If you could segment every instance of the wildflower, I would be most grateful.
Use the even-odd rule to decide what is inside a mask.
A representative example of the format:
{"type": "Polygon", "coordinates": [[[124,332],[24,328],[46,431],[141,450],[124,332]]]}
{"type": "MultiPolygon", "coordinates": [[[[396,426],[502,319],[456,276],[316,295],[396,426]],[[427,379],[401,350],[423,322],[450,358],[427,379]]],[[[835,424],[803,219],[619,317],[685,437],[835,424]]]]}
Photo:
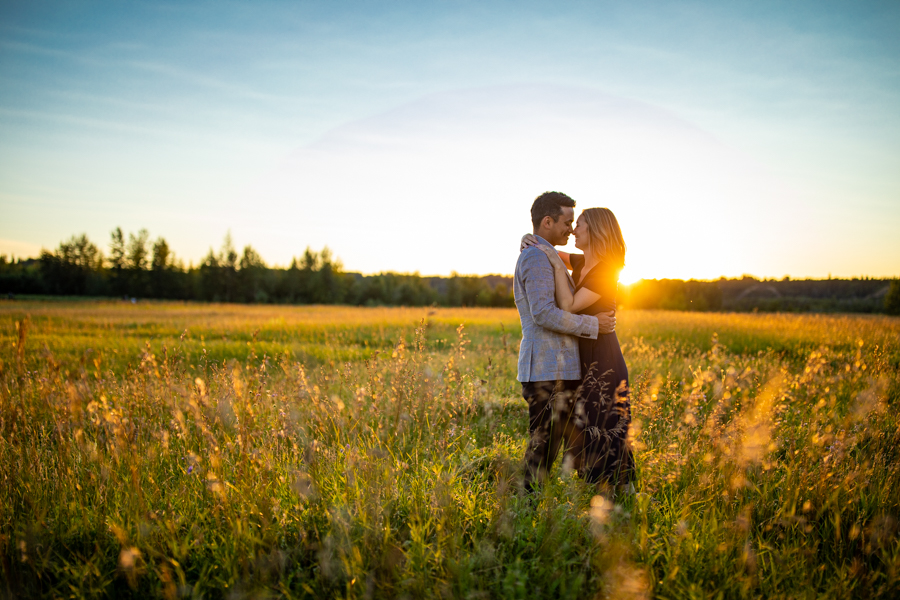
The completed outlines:
{"type": "Polygon", "coordinates": [[[772,408],[782,383],[781,377],[777,376],[768,383],[751,410],[746,416],[747,423],[743,440],[740,457],[744,463],[760,462],[769,449],[771,438],[772,423],[771,418],[772,408]]]}
{"type": "Polygon", "coordinates": [[[132,570],[135,568],[137,560],[140,558],[141,554],[137,548],[133,547],[122,549],[119,558],[119,566],[124,570],[132,570]]]}
{"type": "Polygon", "coordinates": [[[611,592],[610,597],[626,600],[649,600],[650,594],[647,572],[643,569],[621,560],[607,575],[611,592]]]}
{"type": "Polygon", "coordinates": [[[613,509],[613,503],[600,495],[596,495],[591,500],[590,516],[595,523],[602,526],[608,522],[609,516],[613,509]]]}

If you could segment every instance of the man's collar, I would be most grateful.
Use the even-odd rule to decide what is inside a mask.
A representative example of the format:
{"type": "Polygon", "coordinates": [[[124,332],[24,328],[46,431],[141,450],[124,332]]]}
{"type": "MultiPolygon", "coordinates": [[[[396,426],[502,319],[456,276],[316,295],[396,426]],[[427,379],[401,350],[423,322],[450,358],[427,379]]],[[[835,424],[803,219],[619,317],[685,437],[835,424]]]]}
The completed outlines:
{"type": "Polygon", "coordinates": [[[548,242],[547,240],[540,236],[536,234],[533,234],[536,239],[541,243],[545,244],[551,247],[552,249],[553,245],[548,242]]]}

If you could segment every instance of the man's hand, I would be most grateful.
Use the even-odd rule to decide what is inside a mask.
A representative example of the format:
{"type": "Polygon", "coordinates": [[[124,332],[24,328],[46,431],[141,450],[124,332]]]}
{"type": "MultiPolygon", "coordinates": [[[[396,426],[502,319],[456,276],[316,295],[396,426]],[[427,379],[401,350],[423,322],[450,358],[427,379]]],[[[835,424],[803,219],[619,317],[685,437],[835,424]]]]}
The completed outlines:
{"type": "Polygon", "coordinates": [[[526,248],[526,247],[539,245],[537,238],[532,234],[525,234],[521,239],[520,248],[520,252],[526,248]]]}
{"type": "Polygon", "coordinates": [[[615,312],[601,313],[595,316],[598,320],[598,334],[606,334],[613,333],[615,330],[616,319],[615,318],[615,312]]]}

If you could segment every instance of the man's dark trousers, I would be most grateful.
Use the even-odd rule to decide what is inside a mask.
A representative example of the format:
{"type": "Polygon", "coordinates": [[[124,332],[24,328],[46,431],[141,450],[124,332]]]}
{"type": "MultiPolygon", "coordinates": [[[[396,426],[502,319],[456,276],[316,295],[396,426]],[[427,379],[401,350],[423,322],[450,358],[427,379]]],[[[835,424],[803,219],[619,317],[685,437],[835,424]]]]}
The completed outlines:
{"type": "Polygon", "coordinates": [[[522,384],[523,396],[529,406],[529,427],[530,437],[525,456],[525,466],[524,487],[527,492],[532,492],[546,480],[549,469],[556,457],[562,444],[568,447],[572,446],[573,438],[577,436],[574,424],[575,401],[577,388],[581,385],[581,380],[561,380],[557,381],[527,382],[522,384]]]}

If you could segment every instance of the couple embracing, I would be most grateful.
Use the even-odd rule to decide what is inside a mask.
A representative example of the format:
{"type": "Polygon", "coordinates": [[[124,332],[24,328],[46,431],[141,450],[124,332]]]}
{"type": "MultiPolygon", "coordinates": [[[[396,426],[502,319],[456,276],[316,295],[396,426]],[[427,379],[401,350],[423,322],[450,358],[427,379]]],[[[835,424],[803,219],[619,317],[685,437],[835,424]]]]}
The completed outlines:
{"type": "Polygon", "coordinates": [[[627,440],[630,412],[627,367],[614,329],[618,275],[624,264],[625,246],[619,225],[613,213],[605,208],[588,208],[575,220],[575,200],[560,192],[546,192],[535,199],[531,209],[533,235],[525,235],[514,278],[514,294],[523,332],[518,361],[518,378],[529,408],[529,441],[525,457],[525,490],[531,492],[541,485],[561,447],[564,453],[563,467],[574,470],[589,483],[605,483],[625,489],[633,489],[634,459],[627,440]],[[583,254],[557,252],[553,247],[565,245],[573,232],[576,246],[583,254]]]}

